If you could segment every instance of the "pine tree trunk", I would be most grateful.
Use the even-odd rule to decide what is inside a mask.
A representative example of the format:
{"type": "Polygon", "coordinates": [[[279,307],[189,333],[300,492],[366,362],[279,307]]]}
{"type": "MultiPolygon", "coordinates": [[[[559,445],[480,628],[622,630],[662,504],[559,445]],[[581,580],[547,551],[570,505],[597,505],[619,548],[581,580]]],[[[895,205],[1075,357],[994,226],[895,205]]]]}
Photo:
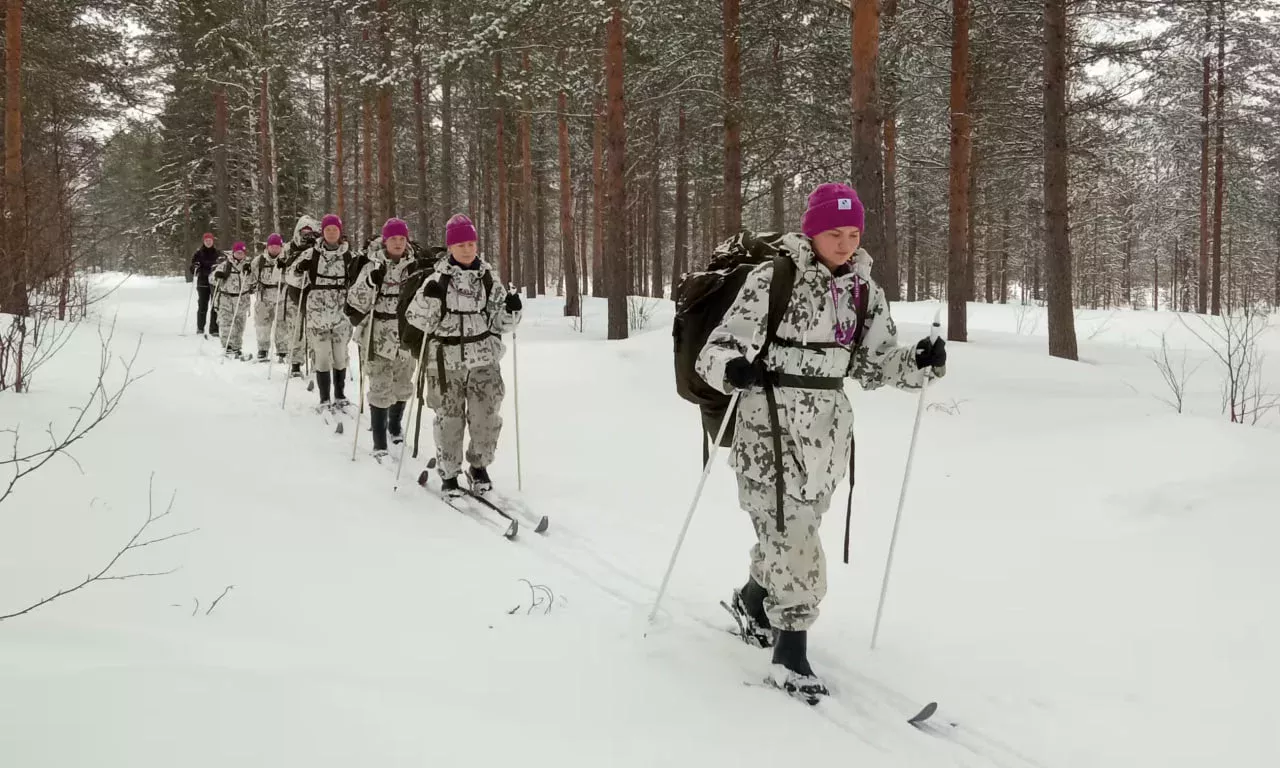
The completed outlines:
{"type": "MultiPolygon", "coordinates": [[[[575,234],[573,212],[573,191],[571,175],[571,159],[567,112],[567,95],[563,87],[558,93],[557,114],[560,202],[561,254],[565,291],[564,316],[581,316],[581,308],[575,252],[575,234]]],[[[562,48],[559,58],[559,67],[564,70],[567,54],[562,48]]]]}
{"type": "Polygon", "coordinates": [[[374,197],[375,193],[373,176],[374,164],[373,144],[375,131],[374,118],[375,107],[370,93],[367,89],[362,105],[362,133],[361,137],[363,162],[363,197],[363,218],[361,232],[361,240],[368,238],[373,226],[374,206],[374,197]]]}
{"type": "Polygon", "coordinates": [[[1212,38],[1212,0],[1206,0],[1204,55],[1202,59],[1201,161],[1200,198],[1200,219],[1199,223],[1200,241],[1197,310],[1199,314],[1208,314],[1209,283],[1209,250],[1210,236],[1208,216],[1209,210],[1209,165],[1210,131],[1211,61],[1209,50],[1209,45],[1212,38]]]}
{"type": "Polygon", "coordinates": [[[1067,0],[1045,0],[1045,100],[1044,104],[1045,156],[1044,182],[1045,186],[1046,258],[1048,285],[1048,313],[1049,355],[1071,360],[1078,360],[1072,297],[1072,260],[1069,236],[1069,190],[1066,92],[1067,80],[1067,0]]]}
{"type": "Polygon", "coordinates": [[[1009,285],[1008,272],[1008,263],[1011,222],[1010,208],[1006,206],[1003,209],[1003,215],[999,261],[999,303],[1008,304],[1008,289],[1009,285]]]}
{"type": "Polygon", "coordinates": [[[337,216],[346,223],[346,208],[344,138],[344,107],[340,82],[334,82],[334,100],[336,107],[336,128],[334,174],[334,186],[337,198],[337,216]]]}
{"type": "Polygon", "coordinates": [[[918,226],[916,207],[908,201],[908,243],[907,266],[907,301],[912,302],[917,301],[919,296],[917,285],[918,278],[917,267],[918,226]]]}
{"type": "Polygon", "coordinates": [[[467,205],[468,215],[479,227],[482,220],[480,214],[481,203],[478,182],[482,141],[478,129],[478,123],[473,122],[468,143],[467,157],[468,189],[468,198],[467,205]]]}
{"type": "Polygon", "coordinates": [[[613,0],[611,18],[608,25],[608,40],[606,56],[608,175],[608,235],[609,283],[607,339],[625,339],[629,336],[627,291],[629,280],[624,223],[626,218],[625,153],[626,137],[625,122],[624,61],[625,37],[621,0],[613,0]]]}
{"type": "Polygon", "coordinates": [[[379,218],[383,220],[390,218],[396,214],[395,188],[393,173],[393,138],[391,86],[389,82],[391,73],[391,47],[388,0],[378,0],[379,20],[379,34],[381,45],[382,65],[380,74],[382,79],[378,91],[378,164],[380,213],[379,218]]]}
{"type": "Polygon", "coordinates": [[[597,100],[595,107],[595,125],[593,141],[593,191],[592,282],[592,295],[596,297],[607,297],[611,292],[607,277],[608,273],[604,267],[604,230],[603,221],[606,190],[604,170],[605,113],[603,105],[597,100]]]}
{"type": "Polygon", "coordinates": [[[741,199],[742,167],[741,133],[740,0],[723,0],[723,71],[725,140],[724,179],[725,215],[721,232],[727,237],[739,232],[741,219],[741,199]]]}
{"type": "MultiPolygon", "coordinates": [[[[5,57],[6,72],[4,148],[5,158],[5,247],[0,256],[0,311],[16,315],[27,315],[29,310],[27,291],[28,271],[27,255],[28,241],[26,194],[23,177],[22,80],[22,26],[23,0],[7,0],[5,24],[6,28],[5,57]]],[[[19,365],[17,379],[20,390],[23,376],[19,365]]]]}
{"type": "MultiPolygon", "coordinates": [[[[894,55],[886,69],[885,85],[882,98],[884,123],[884,176],[883,180],[884,242],[882,258],[886,263],[884,270],[888,281],[881,283],[890,302],[901,298],[900,285],[901,276],[900,263],[900,249],[897,216],[898,212],[897,199],[897,94],[898,60],[894,55]]],[[[885,30],[891,34],[897,23],[897,0],[884,0],[885,30]]]]}
{"type": "MultiPolygon", "coordinates": [[[[533,246],[534,236],[533,173],[531,141],[531,114],[532,106],[527,95],[522,98],[520,115],[518,121],[520,156],[522,167],[521,190],[522,239],[524,246],[524,279],[523,283],[527,298],[535,298],[537,294],[536,254],[533,246]]],[[[526,80],[531,77],[529,53],[525,51],[522,57],[522,71],[526,80]]]]}
{"type": "Polygon", "coordinates": [[[424,69],[421,52],[419,48],[421,38],[418,15],[410,13],[410,38],[412,47],[411,64],[413,70],[414,134],[416,154],[417,189],[417,233],[427,242],[434,242],[430,220],[430,192],[427,180],[428,167],[426,129],[427,118],[424,91],[424,69]]]}
{"type": "Polygon", "coordinates": [[[650,196],[651,202],[650,231],[652,260],[650,274],[651,287],[650,296],[661,299],[665,297],[665,285],[662,258],[662,204],[660,126],[660,113],[655,110],[652,117],[653,158],[651,170],[651,187],[650,196]]]}
{"type": "Polygon", "coordinates": [[[852,16],[852,38],[853,70],[851,81],[853,163],[851,177],[865,210],[865,226],[861,241],[864,248],[875,257],[871,276],[885,291],[887,296],[896,297],[896,265],[891,264],[885,253],[883,240],[884,178],[877,70],[878,66],[880,13],[879,0],[853,0],[850,4],[852,16]]]}
{"type": "Polygon", "coordinates": [[[1216,135],[1214,204],[1213,221],[1212,313],[1219,316],[1222,311],[1222,238],[1225,180],[1224,175],[1224,160],[1225,126],[1224,116],[1225,102],[1225,31],[1226,21],[1225,0],[1219,0],[1219,19],[1217,73],[1217,95],[1215,107],[1216,135]]]}
{"type": "Polygon", "coordinates": [[[219,238],[224,240],[234,236],[234,228],[229,201],[229,177],[227,139],[228,111],[225,87],[220,85],[214,91],[215,112],[214,125],[214,139],[215,204],[217,212],[218,225],[215,231],[219,238]]]}
{"type": "Polygon", "coordinates": [[[534,206],[536,213],[536,295],[548,296],[546,284],[547,273],[545,256],[546,246],[546,227],[547,213],[544,166],[542,155],[542,130],[540,126],[538,156],[534,165],[534,179],[535,197],[534,206]]]}
{"type": "Polygon", "coordinates": [[[324,108],[323,113],[323,148],[324,158],[322,163],[324,177],[323,208],[326,213],[333,210],[333,168],[330,164],[333,156],[332,142],[333,122],[333,100],[331,66],[328,57],[323,57],[324,108]]]}
{"type": "Polygon", "coordinates": [[[683,104],[679,108],[676,156],[676,189],[674,251],[672,273],[673,297],[677,294],[680,278],[688,269],[688,193],[687,140],[686,114],[683,104]]]}
{"type": "Polygon", "coordinates": [[[268,72],[264,67],[260,79],[259,130],[260,158],[260,183],[262,199],[261,210],[261,231],[264,237],[274,229],[275,216],[274,209],[272,159],[270,120],[269,113],[270,109],[268,72]]]}
{"type": "Polygon", "coordinates": [[[950,182],[948,272],[948,341],[967,341],[967,301],[971,292],[967,262],[967,234],[969,218],[969,207],[971,140],[971,127],[968,103],[968,80],[970,71],[969,40],[970,13],[969,0],[953,0],[953,29],[950,103],[951,117],[950,142],[950,182]]]}
{"type": "Polygon", "coordinates": [[[446,69],[441,74],[441,145],[442,149],[441,160],[441,221],[446,221],[456,212],[453,194],[454,188],[453,133],[453,75],[446,69]]]}
{"type": "Polygon", "coordinates": [[[495,161],[497,165],[497,198],[499,254],[500,275],[504,283],[509,283],[514,279],[509,248],[508,232],[509,214],[507,200],[507,168],[504,135],[504,113],[501,94],[503,86],[502,53],[496,53],[494,59],[495,85],[495,114],[496,138],[495,161]]]}
{"type": "MultiPolygon", "coordinates": [[[[771,180],[771,221],[770,226],[773,232],[786,232],[785,211],[785,176],[780,172],[775,172],[771,180]]],[[[771,59],[771,73],[773,93],[778,103],[782,103],[786,95],[784,71],[782,65],[781,44],[780,40],[775,40],[772,46],[771,59]]]]}

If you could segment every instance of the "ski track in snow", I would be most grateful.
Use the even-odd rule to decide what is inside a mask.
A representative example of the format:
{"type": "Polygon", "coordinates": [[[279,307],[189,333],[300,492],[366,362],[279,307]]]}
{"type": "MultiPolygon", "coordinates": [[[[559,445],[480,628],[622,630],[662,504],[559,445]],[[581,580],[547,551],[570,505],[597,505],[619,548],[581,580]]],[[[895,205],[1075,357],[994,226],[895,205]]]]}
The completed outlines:
{"type": "MultiPolygon", "coordinates": [[[[354,405],[340,436],[313,411],[318,396],[295,379],[281,409],[284,367],[220,359],[218,341],[177,334],[190,287],[179,279],[128,278],[37,378],[32,394],[0,398],[0,422],[36,448],[89,390],[99,344],[91,323],[116,316],[116,354],[142,341],[134,384],[117,412],[72,453],[29,478],[0,509],[0,614],[26,605],[99,569],[147,517],[147,479],[154,473],[156,512],[177,492],[173,514],[153,533],[198,532],[126,555],[118,572],[179,570],[170,576],[97,584],[0,628],[0,764],[21,768],[194,766],[715,765],[778,761],[876,766],[1006,768],[1273,766],[1280,762],[1279,714],[1263,682],[1280,676],[1271,593],[1277,580],[1280,423],[1245,429],[1219,417],[1218,372],[1209,362],[1190,381],[1187,414],[1172,414],[1147,351],[1167,328],[1174,351],[1187,347],[1193,364],[1208,356],[1170,313],[1079,312],[1082,365],[1045,357],[1045,323],[1014,307],[970,305],[971,345],[951,344],[948,377],[931,389],[877,651],[867,649],[916,404],[914,393],[850,389],[859,435],[850,565],[841,564],[843,491],[824,527],[830,586],[809,650],[834,697],[811,709],[764,685],[769,652],[743,646],[718,602],[743,581],[752,534],[723,455],[717,460],[656,623],[645,621],[701,467],[696,409],[677,398],[671,380],[669,302],[658,303],[652,325],[626,342],[603,344],[605,303],[588,298],[585,330],[576,333],[553,297],[529,302],[518,336],[523,488],[517,491],[511,336],[504,362],[506,423],[493,475],[498,489],[552,519],[545,536],[523,519],[514,543],[417,487],[416,478],[432,454],[430,411],[423,417],[420,457],[409,451],[395,492],[396,460],[371,460],[367,411],[355,430],[359,397],[356,345],[346,393],[354,405]],[[941,703],[930,734],[905,723],[928,700],[941,703]],[[533,609],[531,587],[545,586],[554,600],[533,609]]],[[[936,303],[895,304],[902,344],[924,335],[936,303]]],[[[1280,383],[1280,329],[1267,333],[1269,381],[1280,383]]],[[[257,350],[249,321],[243,349],[257,350]]]]}

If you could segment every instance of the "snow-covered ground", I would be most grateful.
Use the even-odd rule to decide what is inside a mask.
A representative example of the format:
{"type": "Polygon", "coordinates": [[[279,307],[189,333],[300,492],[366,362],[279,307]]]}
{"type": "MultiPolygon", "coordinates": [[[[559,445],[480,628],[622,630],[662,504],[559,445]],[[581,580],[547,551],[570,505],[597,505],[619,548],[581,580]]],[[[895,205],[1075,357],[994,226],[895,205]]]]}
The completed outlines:
{"type": "MultiPolygon", "coordinates": [[[[1168,313],[1080,312],[1081,364],[1046,357],[1042,310],[972,305],[969,344],[950,345],[949,376],[931,390],[877,650],[868,647],[917,398],[888,389],[866,394],[849,385],[859,423],[851,564],[841,564],[843,498],[824,525],[831,588],[810,643],[813,662],[837,693],[827,717],[759,685],[768,655],[737,643],[717,602],[743,581],[752,534],[722,460],[712,474],[656,625],[645,621],[701,467],[697,413],[673,393],[669,304],[658,304],[648,327],[626,342],[604,343],[604,303],[590,301],[585,329],[573,329],[554,298],[530,302],[517,344],[524,497],[553,520],[550,533],[509,542],[438,502],[411,482],[430,453],[430,421],[423,424],[425,454],[409,464],[397,493],[392,470],[358,456],[309,411],[316,398],[294,382],[282,411],[282,369],[219,360],[217,342],[178,334],[189,287],[180,280],[130,279],[96,309],[107,323],[117,312],[116,351],[127,356],[141,338],[136,381],[115,414],[74,449],[22,483],[0,509],[0,616],[97,572],[147,518],[150,478],[157,514],[176,492],[172,513],[148,535],[199,531],[126,554],[115,573],[179,569],[169,576],[100,583],[0,626],[0,764],[8,768],[202,768],[206,766],[691,766],[755,764],[892,766],[1243,767],[1280,765],[1280,708],[1267,696],[1280,674],[1274,589],[1280,582],[1280,429],[1231,425],[1219,414],[1219,370],[1208,362],[1192,377],[1187,414],[1172,413],[1148,352],[1167,328],[1173,348],[1206,359],[1199,343],[1168,313]],[[954,742],[917,732],[903,720],[934,698],[957,728],[954,742]]],[[[0,427],[20,425],[23,444],[40,447],[46,423],[63,424],[97,378],[98,337],[86,324],[24,396],[0,395],[0,427]]],[[[518,483],[511,354],[507,355],[507,424],[493,477],[505,489],[518,483]]],[[[922,336],[936,304],[896,304],[902,342],[922,336]]],[[[1280,389],[1280,330],[1266,335],[1271,389],[1280,389]]]]}

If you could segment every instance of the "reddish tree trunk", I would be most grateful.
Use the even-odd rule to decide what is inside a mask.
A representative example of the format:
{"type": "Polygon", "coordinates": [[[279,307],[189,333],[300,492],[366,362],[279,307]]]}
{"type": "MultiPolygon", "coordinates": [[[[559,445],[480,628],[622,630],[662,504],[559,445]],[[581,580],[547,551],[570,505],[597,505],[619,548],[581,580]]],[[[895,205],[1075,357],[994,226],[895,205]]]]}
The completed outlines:
{"type": "Polygon", "coordinates": [[[660,113],[655,110],[652,117],[652,139],[653,137],[650,198],[651,202],[650,227],[650,249],[652,256],[650,275],[650,295],[655,298],[665,298],[665,286],[662,261],[661,233],[662,229],[661,161],[660,142],[660,113]]]}
{"type": "Polygon", "coordinates": [[[866,212],[862,246],[875,256],[872,271],[873,278],[886,292],[887,296],[896,297],[896,265],[891,264],[883,250],[884,166],[882,152],[877,69],[879,53],[880,0],[853,0],[850,4],[852,16],[852,36],[853,70],[851,81],[853,160],[851,177],[866,212]]]}
{"type": "Polygon", "coordinates": [[[215,201],[218,223],[215,233],[222,239],[232,237],[234,228],[231,216],[229,201],[229,179],[227,147],[228,108],[225,87],[220,85],[214,91],[215,112],[214,125],[214,151],[215,201]]]}
{"type": "Polygon", "coordinates": [[[375,131],[374,120],[374,106],[372,96],[366,91],[362,106],[362,128],[361,135],[363,163],[362,174],[362,193],[363,211],[362,232],[364,237],[368,237],[373,225],[374,205],[374,192],[373,169],[374,165],[373,140],[375,131]]]}
{"type": "MultiPolygon", "coordinates": [[[[885,262],[884,272],[885,282],[881,283],[889,300],[894,301],[900,298],[900,251],[897,218],[897,139],[898,135],[896,115],[897,107],[897,71],[898,63],[896,55],[888,67],[883,95],[884,127],[883,200],[884,219],[883,226],[883,253],[881,257],[885,262]]],[[[897,24],[897,0],[885,0],[884,11],[886,28],[891,32],[897,24]]]]}
{"type": "Polygon", "coordinates": [[[1219,15],[1217,77],[1217,94],[1215,108],[1216,134],[1214,207],[1213,218],[1212,314],[1219,315],[1222,311],[1222,231],[1225,187],[1224,166],[1225,124],[1224,118],[1225,100],[1225,29],[1226,21],[1225,0],[1219,0],[1219,15]]]}
{"type": "Polygon", "coordinates": [[[741,97],[740,44],[740,0],[723,0],[723,81],[725,108],[724,204],[725,210],[722,232],[727,236],[735,234],[741,227],[741,191],[742,175],[740,101],[741,97]]]}
{"type": "MultiPolygon", "coordinates": [[[[508,236],[509,213],[507,201],[507,168],[504,135],[504,114],[501,95],[496,95],[495,101],[496,148],[495,155],[497,166],[497,194],[499,254],[500,275],[504,283],[510,283],[513,278],[508,236]]],[[[499,52],[494,59],[495,83],[495,94],[501,94],[503,85],[502,56],[499,52]]]]}
{"type": "Polygon", "coordinates": [[[414,132],[416,155],[417,187],[418,196],[417,205],[417,229],[419,237],[423,237],[425,242],[433,242],[431,234],[434,228],[430,225],[430,192],[427,180],[428,166],[426,130],[427,119],[424,92],[424,69],[421,53],[419,49],[420,35],[418,16],[410,13],[410,37],[412,46],[411,63],[413,70],[413,92],[415,125],[414,132]]]}
{"type": "Polygon", "coordinates": [[[1205,53],[1202,59],[1201,159],[1200,200],[1200,218],[1199,223],[1200,241],[1197,310],[1199,314],[1206,314],[1208,310],[1209,284],[1209,250],[1210,236],[1208,216],[1209,212],[1209,165],[1210,129],[1211,60],[1208,46],[1212,36],[1212,0],[1205,0],[1206,7],[1205,28],[1205,53]]]}
{"type": "Polygon", "coordinates": [[[948,275],[948,341],[967,341],[967,303],[972,289],[967,265],[971,144],[971,125],[968,102],[968,82],[970,70],[969,42],[970,11],[969,0],[953,0],[953,28],[950,104],[951,118],[950,141],[950,181],[948,275]]]}
{"type": "Polygon", "coordinates": [[[1045,57],[1045,98],[1044,107],[1045,185],[1046,259],[1048,286],[1049,355],[1072,360],[1078,359],[1072,297],[1072,260],[1069,236],[1069,189],[1066,93],[1067,77],[1067,0],[1046,0],[1044,21],[1045,57]]]}
{"type": "Polygon", "coordinates": [[[274,180],[272,169],[272,160],[270,120],[269,82],[267,69],[263,68],[260,79],[259,130],[260,160],[260,180],[262,199],[261,231],[264,237],[273,231],[275,217],[272,192],[274,180]]]}
{"type": "Polygon", "coordinates": [[[609,295],[607,276],[603,261],[604,247],[604,207],[606,194],[603,157],[606,120],[603,105],[597,101],[595,112],[595,126],[593,142],[593,213],[592,296],[603,297],[609,295]]]}
{"type": "Polygon", "coordinates": [[[388,0],[379,0],[378,5],[382,63],[381,72],[382,81],[378,90],[378,153],[380,218],[385,220],[395,215],[396,210],[394,177],[392,107],[391,87],[389,83],[391,71],[389,17],[388,0]]]}
{"type": "MultiPolygon", "coordinates": [[[[27,291],[27,227],[26,194],[23,177],[22,90],[21,72],[22,62],[22,24],[23,0],[8,0],[6,10],[6,82],[4,147],[5,157],[5,250],[0,255],[0,311],[17,315],[26,315],[29,310],[27,291]]],[[[19,369],[17,380],[21,384],[23,375],[19,369]]],[[[223,102],[223,123],[225,127],[225,102],[223,102]]],[[[225,151],[223,157],[225,171],[225,151]]]]}
{"type": "Polygon", "coordinates": [[[336,106],[336,122],[334,177],[334,183],[337,199],[337,216],[346,222],[345,158],[344,153],[344,107],[340,82],[336,82],[334,86],[334,99],[336,106]]]}
{"type": "Polygon", "coordinates": [[[324,159],[322,164],[324,177],[323,208],[326,213],[332,210],[333,200],[333,169],[331,165],[332,153],[333,111],[333,100],[331,66],[328,57],[323,58],[323,87],[324,91],[323,126],[323,147],[324,159]]]}
{"type": "MultiPolygon", "coordinates": [[[[574,244],[573,193],[571,174],[571,161],[567,111],[567,94],[562,88],[558,95],[557,107],[560,203],[561,254],[565,293],[564,315],[569,316],[580,316],[581,312],[574,244]]],[[[566,53],[562,50],[559,56],[560,69],[565,69],[566,53]]]]}
{"type": "MultiPolygon", "coordinates": [[[[522,166],[521,193],[522,238],[524,250],[524,286],[527,298],[534,298],[537,294],[537,271],[534,244],[533,168],[531,144],[531,104],[527,94],[522,100],[518,123],[520,152],[522,166]]],[[[522,57],[522,71],[527,80],[530,76],[530,62],[529,55],[526,50],[522,57]]]]}
{"type": "Polygon", "coordinates": [[[680,278],[688,269],[688,203],[687,133],[685,108],[681,104],[679,111],[677,137],[675,223],[673,267],[673,296],[678,288],[680,278]]]}
{"type": "Polygon", "coordinates": [[[608,28],[608,40],[606,58],[608,173],[608,257],[609,261],[608,340],[625,339],[629,336],[628,317],[628,287],[630,283],[625,238],[626,201],[625,156],[626,137],[625,120],[624,62],[625,36],[621,4],[619,0],[614,0],[608,28]]]}

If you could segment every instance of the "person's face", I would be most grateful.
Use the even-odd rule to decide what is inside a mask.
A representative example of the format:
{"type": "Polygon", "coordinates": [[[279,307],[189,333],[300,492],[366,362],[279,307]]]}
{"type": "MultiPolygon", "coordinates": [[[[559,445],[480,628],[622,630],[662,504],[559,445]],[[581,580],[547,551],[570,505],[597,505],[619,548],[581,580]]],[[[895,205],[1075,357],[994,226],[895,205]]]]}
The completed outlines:
{"type": "Polygon", "coordinates": [[[267,250],[268,254],[274,257],[279,255],[282,249],[279,245],[271,244],[273,245],[268,245],[267,250]]]}
{"type": "Polygon", "coordinates": [[[397,260],[403,256],[407,248],[408,240],[402,236],[394,236],[387,239],[384,243],[385,249],[389,256],[397,260]]]}
{"type": "Polygon", "coordinates": [[[323,235],[326,242],[331,245],[335,245],[339,242],[341,235],[341,229],[335,225],[330,225],[323,228],[323,235]]]}
{"type": "Polygon", "coordinates": [[[233,257],[237,260],[242,260],[246,257],[246,252],[242,250],[233,251],[233,257]]]}
{"type": "Polygon", "coordinates": [[[833,270],[847,263],[860,246],[861,231],[856,227],[842,227],[819,233],[813,240],[818,257],[829,269],[833,270]]]}
{"type": "Polygon", "coordinates": [[[203,243],[206,248],[212,248],[214,244],[214,239],[211,237],[207,237],[203,239],[203,243]]]}
{"type": "Polygon", "coordinates": [[[469,265],[477,258],[477,243],[473,241],[463,243],[459,243],[449,247],[449,251],[452,257],[459,263],[463,265],[469,265]]]}

